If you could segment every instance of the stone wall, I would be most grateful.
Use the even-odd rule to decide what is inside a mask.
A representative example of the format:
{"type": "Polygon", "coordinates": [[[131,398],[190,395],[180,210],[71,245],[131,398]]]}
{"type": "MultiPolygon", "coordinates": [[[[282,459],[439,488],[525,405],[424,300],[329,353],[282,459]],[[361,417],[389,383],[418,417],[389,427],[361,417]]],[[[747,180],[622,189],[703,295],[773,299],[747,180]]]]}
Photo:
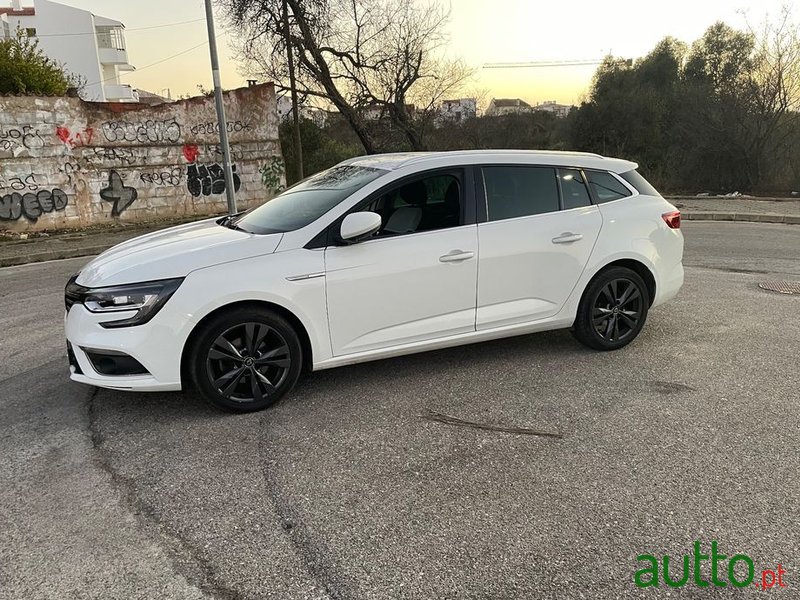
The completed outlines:
{"type": "MultiPolygon", "coordinates": [[[[214,98],[200,97],[152,107],[138,105],[86,103],[77,98],[16,96],[0,97],[0,230],[34,231],[79,228],[116,221],[142,221],[173,217],[224,213],[227,208],[214,98]]],[[[278,124],[274,88],[270,83],[226,92],[225,99],[238,208],[247,208],[271,198],[284,185],[283,164],[278,137],[278,124]]]]}

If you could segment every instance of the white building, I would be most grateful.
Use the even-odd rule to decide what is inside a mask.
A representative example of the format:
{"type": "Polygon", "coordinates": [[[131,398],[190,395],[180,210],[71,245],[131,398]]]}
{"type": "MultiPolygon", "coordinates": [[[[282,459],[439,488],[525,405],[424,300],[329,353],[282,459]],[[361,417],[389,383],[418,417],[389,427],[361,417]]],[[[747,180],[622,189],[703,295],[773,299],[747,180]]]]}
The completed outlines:
{"type": "Polygon", "coordinates": [[[567,117],[573,106],[560,104],[554,101],[546,101],[540,103],[533,107],[533,110],[553,113],[556,117],[563,118],[567,117]]]}
{"type": "MultiPolygon", "coordinates": [[[[301,105],[299,108],[300,117],[313,121],[320,128],[324,127],[327,123],[328,118],[331,113],[327,110],[313,106],[305,106],[301,105]]],[[[291,96],[288,94],[277,96],[277,110],[278,116],[281,121],[287,120],[291,118],[293,113],[291,96]]]]}
{"type": "Polygon", "coordinates": [[[276,101],[278,117],[282,121],[287,119],[291,116],[292,112],[292,102],[290,94],[285,94],[277,97],[277,103],[276,101]]]}
{"type": "Polygon", "coordinates": [[[437,118],[438,122],[444,122],[448,121],[461,122],[477,116],[477,102],[475,98],[460,98],[462,99],[446,100],[442,101],[439,107],[437,118]]]}
{"type": "Polygon", "coordinates": [[[85,85],[79,93],[84,100],[102,102],[139,102],[138,94],[132,87],[121,83],[119,77],[121,72],[135,70],[128,62],[124,36],[124,25],[116,20],[95,15],[90,12],[48,0],[34,0],[34,7],[21,7],[21,0],[11,0],[11,7],[0,7],[0,37],[15,36],[18,28],[28,35],[38,39],[39,46],[48,57],[59,63],[63,63],[67,71],[80,77],[85,85]]]}
{"type": "Polygon", "coordinates": [[[486,116],[501,116],[509,114],[527,113],[531,111],[532,107],[527,103],[520,99],[497,99],[493,98],[490,103],[486,111],[486,116]]]}

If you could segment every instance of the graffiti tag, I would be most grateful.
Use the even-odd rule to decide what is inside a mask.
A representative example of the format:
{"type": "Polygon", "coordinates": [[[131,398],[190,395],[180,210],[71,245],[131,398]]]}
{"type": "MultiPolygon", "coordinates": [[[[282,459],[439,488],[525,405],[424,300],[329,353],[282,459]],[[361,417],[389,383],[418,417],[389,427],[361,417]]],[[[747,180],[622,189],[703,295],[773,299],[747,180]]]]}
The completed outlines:
{"type": "MultiPolygon", "coordinates": [[[[206,196],[213,194],[221,194],[226,191],[226,187],[223,168],[217,163],[209,165],[204,165],[192,164],[187,167],[187,187],[190,193],[193,197],[206,196]]],[[[236,172],[236,165],[232,165],[234,190],[239,191],[241,184],[241,180],[239,176],[236,172]]]]}
{"type": "Polygon", "coordinates": [[[16,192],[0,197],[0,221],[14,221],[24,217],[34,223],[44,213],[49,213],[55,211],[62,211],[66,208],[68,201],[66,193],[59,189],[41,190],[36,193],[30,192],[22,194],[16,192]]]}
{"type": "Polygon", "coordinates": [[[194,162],[197,160],[199,153],[199,149],[197,145],[191,144],[187,144],[183,146],[183,154],[188,162],[194,162]]]}
{"type": "Polygon", "coordinates": [[[38,190],[39,186],[36,182],[35,174],[30,174],[24,177],[18,176],[12,177],[5,181],[1,176],[0,179],[0,189],[5,189],[9,188],[15,191],[20,191],[25,190],[34,191],[38,190]]]}
{"type": "Polygon", "coordinates": [[[148,143],[167,142],[174,143],[179,141],[181,136],[181,127],[175,118],[163,120],[149,120],[137,122],[119,121],[110,121],[102,124],[102,131],[107,141],[114,142],[131,142],[148,143]]]}
{"type": "MultiPolygon", "coordinates": [[[[194,135],[215,134],[219,134],[219,122],[209,122],[207,123],[200,123],[195,125],[190,128],[190,132],[194,135]]],[[[229,133],[247,131],[251,129],[250,124],[239,120],[229,121],[228,120],[226,128],[229,133]]]]}
{"type": "Polygon", "coordinates": [[[100,196],[104,201],[113,202],[112,212],[112,216],[120,216],[136,199],[138,194],[136,189],[125,185],[122,179],[117,171],[112,170],[109,173],[108,187],[100,190],[100,196]]]}
{"type": "Polygon", "coordinates": [[[25,126],[7,129],[0,127],[0,143],[3,143],[3,149],[7,150],[20,146],[30,150],[44,147],[44,140],[33,126],[25,125],[25,126]]]}
{"type": "Polygon", "coordinates": [[[117,161],[124,165],[130,165],[134,163],[135,156],[133,150],[128,148],[102,147],[96,147],[94,150],[94,157],[86,157],[89,162],[99,162],[94,159],[97,159],[111,161],[117,161]]]}
{"type": "MultiPolygon", "coordinates": [[[[207,160],[215,162],[224,162],[224,154],[221,146],[212,144],[201,146],[201,150],[200,152],[207,160]]],[[[231,161],[240,161],[244,160],[244,153],[241,148],[235,145],[231,145],[230,150],[231,161]]]]}
{"type": "Polygon", "coordinates": [[[176,166],[167,171],[140,173],[140,179],[142,183],[147,183],[159,186],[177,186],[181,184],[183,180],[183,172],[181,168],[176,166]]]}
{"type": "Polygon", "coordinates": [[[78,146],[90,145],[94,136],[94,130],[90,126],[73,132],[71,132],[69,128],[60,126],[56,128],[56,135],[64,144],[71,148],[74,148],[78,146]]]}

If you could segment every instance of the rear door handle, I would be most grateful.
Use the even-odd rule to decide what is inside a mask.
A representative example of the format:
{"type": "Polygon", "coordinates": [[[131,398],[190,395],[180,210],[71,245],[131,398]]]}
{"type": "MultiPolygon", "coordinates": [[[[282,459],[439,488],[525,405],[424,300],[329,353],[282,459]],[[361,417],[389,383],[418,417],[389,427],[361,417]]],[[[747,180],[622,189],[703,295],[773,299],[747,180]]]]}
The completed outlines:
{"type": "Polygon", "coordinates": [[[577,242],[583,238],[583,234],[577,234],[569,232],[565,232],[551,240],[553,244],[561,244],[577,242]]]}
{"type": "Polygon", "coordinates": [[[451,263],[464,261],[470,259],[474,257],[474,252],[468,251],[457,250],[453,250],[447,254],[439,257],[439,261],[445,263],[451,263]]]}

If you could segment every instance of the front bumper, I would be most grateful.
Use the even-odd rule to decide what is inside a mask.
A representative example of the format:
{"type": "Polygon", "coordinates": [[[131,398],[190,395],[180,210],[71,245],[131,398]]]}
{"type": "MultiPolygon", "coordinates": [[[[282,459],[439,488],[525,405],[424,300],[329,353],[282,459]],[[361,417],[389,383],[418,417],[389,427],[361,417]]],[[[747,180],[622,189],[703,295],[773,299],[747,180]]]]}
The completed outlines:
{"type": "MultiPolygon", "coordinates": [[[[180,364],[184,340],[174,329],[158,317],[143,325],[113,329],[104,329],[99,323],[110,318],[106,315],[91,313],[80,304],[74,304],[65,315],[65,328],[68,345],[71,349],[70,363],[70,378],[74,381],[108,389],[140,391],[176,391],[181,389],[180,364]],[[99,373],[87,355],[86,349],[124,353],[139,362],[146,370],[147,374],[127,375],[106,375],[99,373]]],[[[125,318],[127,313],[115,313],[114,318],[125,318]]]]}

